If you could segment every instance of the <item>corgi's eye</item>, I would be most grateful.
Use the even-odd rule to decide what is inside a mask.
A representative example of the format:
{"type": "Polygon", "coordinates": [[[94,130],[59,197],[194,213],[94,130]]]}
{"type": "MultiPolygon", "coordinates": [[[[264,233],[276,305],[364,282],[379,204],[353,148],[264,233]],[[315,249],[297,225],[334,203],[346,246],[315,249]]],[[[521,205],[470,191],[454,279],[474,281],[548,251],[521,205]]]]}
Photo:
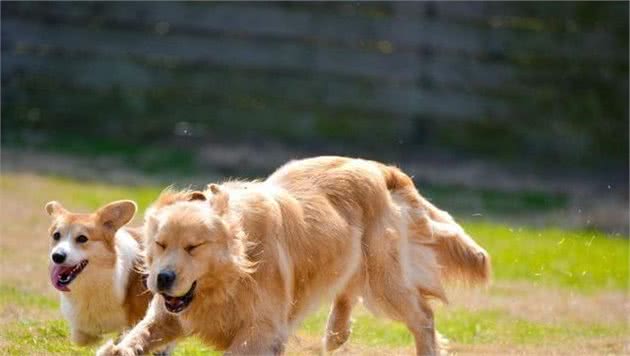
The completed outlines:
{"type": "Polygon", "coordinates": [[[166,246],[163,244],[157,241],[155,241],[155,244],[161,248],[161,249],[165,249],[166,246]]]}
{"type": "Polygon", "coordinates": [[[84,235],[80,235],[75,239],[77,243],[84,243],[88,241],[88,238],[84,235]]]}
{"type": "Polygon", "coordinates": [[[55,232],[53,235],[53,239],[57,241],[58,240],[59,240],[61,236],[59,232],[55,232]]]}

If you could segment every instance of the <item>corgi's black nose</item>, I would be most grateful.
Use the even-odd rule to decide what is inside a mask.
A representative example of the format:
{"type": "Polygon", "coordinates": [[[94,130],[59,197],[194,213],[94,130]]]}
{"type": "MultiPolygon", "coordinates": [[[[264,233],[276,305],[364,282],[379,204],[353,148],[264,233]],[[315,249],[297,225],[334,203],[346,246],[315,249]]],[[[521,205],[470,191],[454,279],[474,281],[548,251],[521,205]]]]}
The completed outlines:
{"type": "Polygon", "coordinates": [[[173,284],[175,280],[176,276],[175,272],[171,270],[163,270],[158,274],[157,279],[157,286],[158,290],[163,291],[170,289],[173,284]]]}
{"type": "Polygon", "coordinates": [[[60,264],[64,262],[66,258],[66,254],[62,252],[56,252],[52,254],[52,259],[56,264],[60,264]]]}

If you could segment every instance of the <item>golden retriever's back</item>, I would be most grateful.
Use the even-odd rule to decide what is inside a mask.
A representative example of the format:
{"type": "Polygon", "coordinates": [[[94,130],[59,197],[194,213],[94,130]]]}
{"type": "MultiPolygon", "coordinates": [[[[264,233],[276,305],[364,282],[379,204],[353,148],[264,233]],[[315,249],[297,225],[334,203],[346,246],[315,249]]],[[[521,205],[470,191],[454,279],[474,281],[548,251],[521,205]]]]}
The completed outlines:
{"type": "Polygon", "coordinates": [[[385,208],[384,205],[389,199],[384,178],[376,162],[358,159],[352,159],[344,157],[326,156],[290,162],[277,170],[265,182],[277,185],[285,189],[297,199],[305,203],[309,199],[326,199],[340,213],[346,218],[356,217],[358,211],[363,219],[371,219],[385,208]]]}

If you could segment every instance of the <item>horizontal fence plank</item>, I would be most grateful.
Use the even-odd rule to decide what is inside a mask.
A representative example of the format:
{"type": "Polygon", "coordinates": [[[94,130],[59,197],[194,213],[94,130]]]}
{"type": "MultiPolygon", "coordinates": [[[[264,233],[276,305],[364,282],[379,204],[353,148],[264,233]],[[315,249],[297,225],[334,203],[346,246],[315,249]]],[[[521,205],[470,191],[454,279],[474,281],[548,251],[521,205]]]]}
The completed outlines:
{"type": "Polygon", "coordinates": [[[536,3],[518,2],[492,2],[488,1],[450,2],[437,1],[430,3],[433,16],[446,20],[483,22],[493,27],[513,27],[547,31],[561,30],[568,31],[579,27],[583,31],[613,30],[627,22],[628,2],[622,2],[608,3],[604,5],[593,2],[540,2],[536,3]],[[600,19],[606,19],[606,21],[597,21],[600,19]]]}
{"type": "MultiPolygon", "coordinates": [[[[567,77],[567,73],[591,65],[575,61],[560,68],[487,62],[465,57],[444,55],[437,53],[430,56],[392,54],[388,55],[368,53],[362,51],[333,49],[307,45],[281,46],[271,43],[252,42],[247,40],[228,40],[216,41],[222,37],[203,40],[194,36],[162,36],[152,33],[141,33],[134,31],[111,30],[106,28],[92,29],[88,27],[49,25],[12,18],[8,15],[4,20],[2,45],[4,49],[11,50],[17,47],[36,46],[38,51],[70,50],[89,54],[96,46],[100,50],[109,43],[124,39],[123,43],[112,43],[118,54],[143,54],[142,48],[136,48],[138,42],[144,42],[145,48],[157,43],[154,53],[144,53],[148,56],[163,58],[172,62],[193,61],[247,68],[256,68],[274,70],[295,70],[309,72],[331,73],[340,76],[357,76],[382,81],[393,81],[397,83],[420,82],[431,88],[453,88],[466,92],[474,92],[480,89],[491,89],[503,92],[521,91],[525,94],[533,88],[523,83],[540,81],[556,83],[567,77]],[[269,56],[291,53],[301,53],[305,57],[314,57],[314,51],[324,58],[334,56],[341,59],[324,61],[315,66],[313,61],[301,61],[300,57],[290,58],[281,57],[276,62],[269,56]],[[217,51],[201,51],[191,48],[181,54],[172,48],[168,49],[169,44],[175,42],[188,42],[204,49],[204,42],[212,45],[219,44],[217,51]],[[254,58],[233,58],[240,53],[247,52],[249,43],[254,58]],[[66,38],[79,39],[78,43],[65,41],[66,38]],[[92,43],[82,48],[79,43],[92,43]],[[257,57],[262,52],[264,61],[257,57]],[[282,66],[290,61],[290,66],[282,66]],[[134,51],[124,52],[126,48],[134,51]],[[257,52],[261,47],[265,50],[257,52]]],[[[599,73],[600,78],[613,78],[622,66],[609,66],[601,65],[590,71],[599,73]]]]}
{"type": "Polygon", "coordinates": [[[25,128],[31,125],[40,129],[54,130],[63,127],[66,132],[89,132],[106,136],[120,136],[120,132],[124,130],[126,136],[119,139],[127,140],[168,137],[174,135],[188,134],[180,131],[181,126],[188,127],[192,136],[222,135],[228,133],[233,137],[269,134],[277,138],[306,142],[320,138],[329,138],[365,142],[380,142],[409,137],[410,131],[400,131],[401,120],[393,116],[386,117],[374,113],[366,114],[345,110],[338,112],[330,108],[310,108],[290,107],[276,103],[240,102],[236,105],[222,98],[183,91],[158,92],[152,91],[139,91],[132,88],[110,91],[97,90],[73,86],[61,78],[42,80],[35,82],[12,82],[9,86],[22,89],[16,104],[3,107],[3,115],[7,114],[2,125],[25,128]],[[37,111],[36,120],[28,114],[33,111],[37,111]]]}
{"type": "MultiPolygon", "coordinates": [[[[486,89],[507,92],[515,91],[526,95],[532,90],[531,86],[524,85],[524,77],[530,81],[537,78],[554,81],[563,70],[548,68],[521,68],[515,65],[483,62],[471,58],[439,55],[428,58],[408,53],[386,55],[353,50],[316,47],[308,45],[293,45],[255,42],[239,39],[214,38],[204,39],[193,36],[160,35],[105,29],[93,30],[85,27],[67,26],[50,26],[7,17],[3,25],[3,47],[9,51],[17,47],[36,46],[38,51],[66,50],[81,53],[95,53],[99,55],[126,56],[132,55],[162,59],[175,63],[182,62],[197,62],[201,64],[260,69],[334,74],[341,77],[354,76],[380,81],[386,86],[392,81],[400,85],[412,85],[419,83],[430,88],[447,90],[451,89],[471,93],[486,89]]],[[[600,70],[606,70],[607,66],[599,66],[600,70]]]]}
{"type": "Polygon", "coordinates": [[[451,23],[471,24],[493,28],[502,27],[502,28],[553,31],[575,31],[576,27],[583,31],[609,31],[622,30],[627,21],[628,3],[624,2],[608,3],[604,5],[594,2],[536,2],[462,1],[400,1],[396,2],[357,2],[313,3],[304,2],[290,3],[277,3],[276,6],[287,7],[292,10],[330,14],[342,14],[346,16],[362,16],[377,20],[390,17],[397,17],[416,20],[424,19],[435,20],[451,23]]]}
{"type": "Polygon", "coordinates": [[[10,78],[12,74],[19,72],[42,74],[84,87],[108,90],[116,86],[128,89],[156,90],[162,88],[176,88],[181,91],[188,91],[192,94],[218,96],[225,99],[245,97],[251,99],[272,99],[285,105],[316,108],[321,107],[399,115],[408,115],[466,120],[482,117],[507,116],[506,103],[485,97],[458,93],[422,90],[412,86],[372,85],[356,81],[345,81],[332,78],[319,78],[315,76],[281,76],[273,74],[201,69],[187,70],[176,70],[161,68],[153,68],[125,59],[91,58],[70,59],[24,54],[6,53],[3,57],[3,77],[10,78]]]}
{"type": "Polygon", "coordinates": [[[273,6],[249,4],[221,4],[205,7],[193,6],[182,3],[158,3],[148,6],[138,3],[112,3],[105,7],[94,4],[27,4],[8,7],[8,13],[23,16],[42,16],[57,22],[101,23],[117,25],[140,26],[158,31],[234,34],[244,36],[281,38],[297,41],[315,41],[324,44],[338,44],[353,47],[370,44],[366,47],[387,52],[391,51],[428,49],[462,53],[476,56],[535,57],[601,61],[626,59],[626,52],[619,48],[614,38],[605,32],[567,33],[551,33],[544,31],[514,31],[508,28],[489,28],[452,24],[440,20],[393,18],[376,20],[360,16],[328,15],[303,11],[293,11],[273,6]]]}
{"type": "Polygon", "coordinates": [[[86,28],[67,26],[49,26],[7,18],[3,22],[3,44],[30,45],[88,53],[115,56],[142,56],[173,61],[193,61],[258,68],[282,68],[288,70],[299,70],[328,71],[343,74],[372,76],[394,80],[414,80],[418,73],[417,58],[412,54],[389,56],[373,53],[366,53],[308,46],[297,46],[290,44],[261,43],[252,41],[219,37],[205,38],[190,36],[172,35],[162,36],[128,31],[110,30],[106,29],[96,31],[86,28]]]}

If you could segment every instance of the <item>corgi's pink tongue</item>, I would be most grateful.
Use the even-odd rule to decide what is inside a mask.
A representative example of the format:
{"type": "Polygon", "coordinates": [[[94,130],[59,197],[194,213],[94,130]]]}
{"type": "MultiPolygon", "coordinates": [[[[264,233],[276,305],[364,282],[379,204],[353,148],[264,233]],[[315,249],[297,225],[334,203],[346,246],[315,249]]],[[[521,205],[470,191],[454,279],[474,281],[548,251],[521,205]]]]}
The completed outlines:
{"type": "Polygon", "coordinates": [[[54,265],[51,270],[50,274],[50,278],[53,286],[60,291],[70,291],[70,289],[65,285],[61,283],[62,276],[67,276],[72,270],[75,266],[70,266],[54,265]]]}

